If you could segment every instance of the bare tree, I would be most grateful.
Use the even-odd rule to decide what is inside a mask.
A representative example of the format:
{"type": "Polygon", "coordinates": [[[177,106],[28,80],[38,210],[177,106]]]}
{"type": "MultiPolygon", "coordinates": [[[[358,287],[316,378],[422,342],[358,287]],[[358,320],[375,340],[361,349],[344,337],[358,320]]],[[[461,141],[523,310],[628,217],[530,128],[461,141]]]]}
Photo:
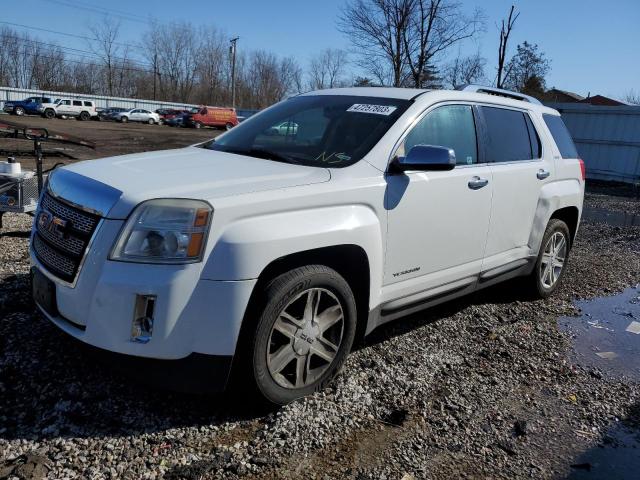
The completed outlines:
{"type": "Polygon", "coordinates": [[[482,83],[485,78],[484,67],[485,69],[486,61],[478,51],[475,55],[463,57],[459,56],[444,69],[444,79],[448,86],[455,89],[464,85],[478,83],[482,83]]]}
{"type": "Polygon", "coordinates": [[[640,93],[637,93],[632,89],[625,95],[623,99],[628,103],[634,105],[640,105],[640,93]]]}
{"type": "Polygon", "coordinates": [[[504,88],[504,80],[508,77],[509,71],[505,72],[505,65],[509,38],[515,23],[520,14],[519,12],[514,15],[515,7],[516,6],[512,5],[506,23],[503,18],[500,33],[500,39],[498,55],[498,64],[496,82],[496,88],[504,88]]]}
{"type": "Polygon", "coordinates": [[[384,84],[390,83],[394,86],[400,86],[406,74],[406,63],[405,36],[410,23],[414,0],[349,0],[343,9],[338,21],[338,28],[349,37],[358,53],[359,65],[370,72],[384,84]],[[389,82],[385,77],[390,77],[389,82]]]}
{"type": "Polygon", "coordinates": [[[343,79],[348,61],[346,52],[342,50],[327,48],[311,59],[309,67],[309,86],[311,90],[316,90],[343,86],[347,83],[343,79]]]}
{"type": "Polygon", "coordinates": [[[449,0],[413,0],[411,7],[411,12],[408,28],[403,31],[403,41],[407,64],[412,78],[412,85],[416,88],[423,88],[429,83],[434,69],[432,65],[439,55],[454,45],[464,40],[472,37],[479,31],[483,29],[483,13],[477,9],[472,16],[464,15],[460,3],[449,0]]]}
{"type": "Polygon", "coordinates": [[[114,95],[116,64],[116,60],[119,53],[119,46],[117,41],[119,34],[120,26],[120,22],[115,20],[111,17],[105,16],[102,21],[92,26],[91,33],[94,40],[90,41],[90,47],[101,60],[105,70],[106,82],[108,95],[114,95]]]}

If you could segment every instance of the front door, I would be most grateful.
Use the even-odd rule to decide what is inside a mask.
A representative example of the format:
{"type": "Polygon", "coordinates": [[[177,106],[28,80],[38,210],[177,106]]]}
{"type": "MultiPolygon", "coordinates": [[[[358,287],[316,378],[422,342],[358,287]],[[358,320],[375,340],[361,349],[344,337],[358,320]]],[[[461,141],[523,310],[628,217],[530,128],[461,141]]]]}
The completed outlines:
{"type": "Polygon", "coordinates": [[[491,169],[483,162],[478,150],[475,109],[470,105],[451,104],[437,107],[431,110],[415,125],[402,142],[397,154],[403,155],[416,145],[437,145],[454,149],[458,166],[449,171],[408,172],[387,175],[387,192],[385,201],[388,212],[388,230],[383,299],[416,293],[467,279],[473,282],[480,271],[484,253],[491,206],[492,186],[491,169]]]}

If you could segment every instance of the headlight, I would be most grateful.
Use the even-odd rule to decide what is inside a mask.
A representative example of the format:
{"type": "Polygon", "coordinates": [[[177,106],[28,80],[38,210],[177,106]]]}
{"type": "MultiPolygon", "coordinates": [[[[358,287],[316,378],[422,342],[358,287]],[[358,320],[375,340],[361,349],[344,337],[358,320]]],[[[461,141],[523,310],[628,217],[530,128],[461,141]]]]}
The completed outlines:
{"type": "Polygon", "coordinates": [[[137,206],[127,221],[115,245],[110,257],[111,260],[146,263],[169,263],[173,264],[190,263],[201,261],[212,214],[212,207],[204,201],[181,199],[159,199],[147,201],[137,206]]]}

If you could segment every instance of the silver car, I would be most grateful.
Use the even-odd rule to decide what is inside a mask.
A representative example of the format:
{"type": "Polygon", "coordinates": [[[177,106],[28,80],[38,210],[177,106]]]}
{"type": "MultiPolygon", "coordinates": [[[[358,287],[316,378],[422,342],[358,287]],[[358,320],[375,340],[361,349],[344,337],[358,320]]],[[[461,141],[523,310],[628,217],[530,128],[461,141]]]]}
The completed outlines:
{"type": "Polygon", "coordinates": [[[141,122],[150,124],[161,124],[160,117],[157,113],[151,112],[147,110],[137,108],[115,113],[112,117],[115,120],[124,123],[131,121],[134,122],[141,122]]]}

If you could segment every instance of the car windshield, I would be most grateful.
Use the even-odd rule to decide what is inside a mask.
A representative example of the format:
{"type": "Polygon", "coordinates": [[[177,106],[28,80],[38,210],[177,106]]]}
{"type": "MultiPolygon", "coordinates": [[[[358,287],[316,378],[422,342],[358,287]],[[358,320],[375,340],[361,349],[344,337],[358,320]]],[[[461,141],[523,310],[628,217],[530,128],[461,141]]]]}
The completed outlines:
{"type": "Polygon", "coordinates": [[[367,154],[407,108],[411,102],[407,100],[373,97],[337,95],[297,96],[280,103],[258,115],[252,117],[219,138],[203,145],[210,149],[274,160],[320,167],[343,167],[354,164],[367,154]]]}

